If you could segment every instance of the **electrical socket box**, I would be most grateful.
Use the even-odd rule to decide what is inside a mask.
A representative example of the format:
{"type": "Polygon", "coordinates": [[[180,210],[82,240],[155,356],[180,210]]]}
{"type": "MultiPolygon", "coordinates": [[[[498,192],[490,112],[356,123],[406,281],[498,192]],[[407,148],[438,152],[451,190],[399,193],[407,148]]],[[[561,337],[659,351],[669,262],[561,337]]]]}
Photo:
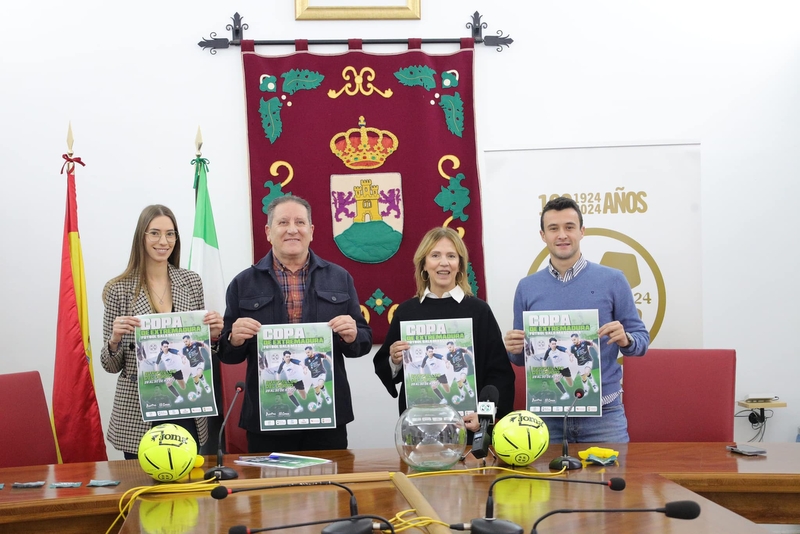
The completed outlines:
{"type": "Polygon", "coordinates": [[[744,402],[774,402],[779,400],[779,396],[769,394],[761,393],[751,393],[745,396],[744,402]]]}

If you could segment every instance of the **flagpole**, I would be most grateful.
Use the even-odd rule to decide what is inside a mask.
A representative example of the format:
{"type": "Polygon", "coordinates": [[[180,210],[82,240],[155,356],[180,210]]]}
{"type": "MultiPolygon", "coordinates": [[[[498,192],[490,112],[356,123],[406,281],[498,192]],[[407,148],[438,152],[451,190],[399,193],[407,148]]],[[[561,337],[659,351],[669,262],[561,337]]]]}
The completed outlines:
{"type": "Polygon", "coordinates": [[[65,463],[108,460],[94,383],[85,277],[78,225],[77,198],[75,179],[75,164],[85,165],[80,157],[74,157],[73,145],[74,139],[70,121],[67,136],[67,153],[62,155],[64,162],[60,173],[67,171],[66,204],[62,248],[58,311],[57,315],[52,406],[52,419],[55,433],[59,463],[65,463]]]}
{"type": "MultiPolygon", "coordinates": [[[[197,132],[195,140],[196,152],[196,156],[197,160],[201,159],[202,155],[202,151],[201,151],[203,143],[202,135],[200,125],[198,125],[197,132]]],[[[197,201],[198,190],[197,183],[197,177],[196,175],[194,187],[195,193],[195,204],[197,201]]]]}
{"type": "MultiPolygon", "coordinates": [[[[225,288],[218,242],[208,188],[208,160],[202,157],[203,140],[200,126],[198,126],[195,142],[195,158],[191,162],[195,168],[194,178],[195,200],[195,219],[189,256],[189,269],[198,273],[202,278],[205,308],[224,314],[225,308],[225,288]]],[[[219,359],[212,353],[212,371],[215,388],[215,399],[218,409],[218,413],[222,413],[221,393],[222,383],[219,359]]],[[[221,424],[221,416],[208,418],[209,436],[219,435],[221,424]]],[[[212,454],[217,452],[218,443],[210,440],[201,449],[200,454],[212,454]]]]}
{"type": "MultiPolygon", "coordinates": [[[[71,121],[68,122],[67,146],[67,154],[71,160],[74,154],[73,147],[74,142],[74,138],[71,126],[71,121]]],[[[68,175],[74,172],[74,162],[67,160],[67,173],[68,175]]]]}

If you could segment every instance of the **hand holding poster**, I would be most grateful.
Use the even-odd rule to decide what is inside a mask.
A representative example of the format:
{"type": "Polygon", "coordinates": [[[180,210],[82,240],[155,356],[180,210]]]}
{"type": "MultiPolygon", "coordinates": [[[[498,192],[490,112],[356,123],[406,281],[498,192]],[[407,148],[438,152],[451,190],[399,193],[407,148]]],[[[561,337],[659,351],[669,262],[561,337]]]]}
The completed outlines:
{"type": "Polygon", "coordinates": [[[334,362],[331,356],[333,348],[332,332],[327,323],[298,323],[282,325],[263,325],[259,331],[257,339],[259,371],[259,392],[260,426],[262,431],[335,428],[334,362]]]}
{"type": "Polygon", "coordinates": [[[475,366],[472,337],[472,320],[468,318],[457,319],[412,321],[402,321],[400,325],[401,331],[401,340],[408,342],[411,347],[404,356],[403,362],[406,399],[408,407],[421,404],[451,404],[462,416],[477,410],[477,397],[475,393],[475,366]]]}
{"type": "Polygon", "coordinates": [[[202,322],[207,311],[139,315],[141,326],[135,329],[137,348],[138,384],[143,421],[157,421],[196,417],[217,416],[217,411],[213,389],[214,385],[211,370],[210,328],[202,322]]]}
{"type": "Polygon", "coordinates": [[[584,397],[575,403],[574,412],[581,416],[602,416],[601,363],[599,356],[598,337],[599,322],[597,310],[570,310],[566,311],[523,311],[523,321],[525,336],[525,359],[527,400],[528,410],[541,416],[560,415],[573,404],[576,390],[582,389],[584,397]]]}

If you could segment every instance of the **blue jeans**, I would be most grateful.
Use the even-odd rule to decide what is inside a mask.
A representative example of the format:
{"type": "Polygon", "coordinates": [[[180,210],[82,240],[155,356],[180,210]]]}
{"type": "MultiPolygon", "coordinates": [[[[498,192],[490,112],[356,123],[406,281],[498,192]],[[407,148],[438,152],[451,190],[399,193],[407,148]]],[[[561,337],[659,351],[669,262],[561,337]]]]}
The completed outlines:
{"type": "MultiPolygon", "coordinates": [[[[627,430],[627,421],[623,405],[619,397],[603,408],[603,415],[599,417],[568,417],[566,435],[569,442],[580,443],[629,443],[629,436],[627,430]]],[[[564,417],[547,417],[543,418],[547,425],[550,435],[550,442],[562,443],[564,417]]]]}

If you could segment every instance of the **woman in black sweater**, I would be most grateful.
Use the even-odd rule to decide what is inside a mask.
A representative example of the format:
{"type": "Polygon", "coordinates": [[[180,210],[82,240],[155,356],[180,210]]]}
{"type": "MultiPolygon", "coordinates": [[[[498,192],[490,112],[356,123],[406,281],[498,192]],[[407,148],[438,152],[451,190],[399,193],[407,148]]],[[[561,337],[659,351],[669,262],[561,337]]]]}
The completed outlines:
{"type": "MultiPolygon", "coordinates": [[[[489,306],[486,302],[474,296],[467,279],[468,254],[465,244],[456,231],[445,227],[436,227],[425,234],[414,256],[415,273],[417,292],[415,296],[399,305],[395,311],[385,341],[374,357],[373,361],[376,373],[392,396],[398,397],[397,383],[401,384],[398,401],[400,414],[407,408],[404,388],[403,357],[410,348],[409,342],[401,341],[400,322],[439,319],[471,318],[473,338],[472,356],[478,393],[487,385],[495,386],[500,394],[497,412],[498,419],[512,411],[514,395],[514,375],[504,345],[501,331],[489,306]]],[[[477,417],[465,417],[469,430],[477,430],[477,417]]]]}

